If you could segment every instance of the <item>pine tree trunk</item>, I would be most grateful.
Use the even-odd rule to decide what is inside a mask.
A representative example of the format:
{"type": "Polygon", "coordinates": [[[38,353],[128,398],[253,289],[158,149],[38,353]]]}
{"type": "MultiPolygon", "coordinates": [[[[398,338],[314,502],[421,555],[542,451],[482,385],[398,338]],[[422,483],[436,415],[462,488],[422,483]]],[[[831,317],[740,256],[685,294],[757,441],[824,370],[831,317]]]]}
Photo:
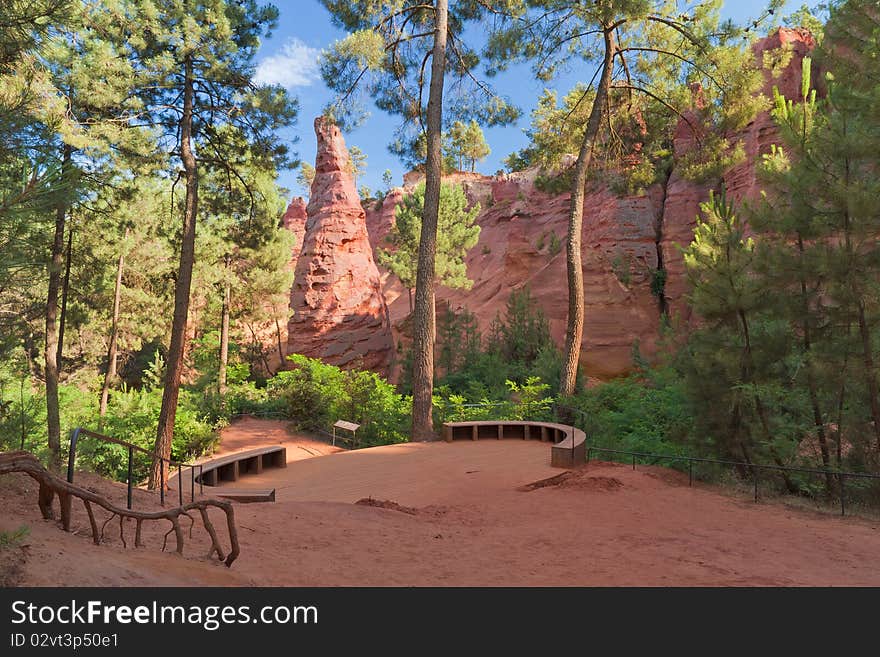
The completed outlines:
{"type": "Polygon", "coordinates": [[[592,108],[575,167],[571,192],[567,239],[568,313],[565,347],[560,385],[559,396],[569,396],[574,393],[578,369],[584,322],[584,291],[581,248],[583,219],[583,209],[587,174],[591,165],[593,148],[599,131],[611,83],[615,56],[617,46],[612,28],[605,28],[604,33],[605,51],[601,79],[592,108]]]}
{"type": "MultiPolygon", "coordinates": [[[[119,254],[114,291],[114,297],[111,326],[111,331],[107,359],[107,367],[102,386],[99,409],[100,425],[103,426],[103,419],[106,414],[108,404],[110,388],[117,375],[117,358],[118,328],[121,300],[121,289],[124,266],[124,251],[119,254]]],[[[126,228],[123,239],[123,243],[127,242],[130,229],[126,228]]]]}
{"type": "MultiPolygon", "coordinates": [[[[740,309],[738,313],[742,325],[744,341],[744,350],[741,371],[742,383],[754,383],[753,373],[754,369],[749,325],[744,311],[740,309]]],[[[767,445],[772,458],[778,466],[785,467],[773,444],[768,415],[766,409],[759,395],[755,393],[753,397],[762,430],[764,441],[767,445]]],[[[799,489],[794,483],[787,471],[779,470],[788,491],[792,493],[797,493],[799,489]]]]}
{"type": "Polygon", "coordinates": [[[153,464],[150,477],[150,488],[154,489],[160,481],[160,468],[165,466],[161,459],[170,459],[174,426],[182,371],[194,257],[198,200],[198,176],[197,163],[192,147],[192,132],[194,91],[193,68],[191,56],[187,56],[184,62],[183,110],[180,122],[180,149],[186,188],[180,260],[175,290],[175,297],[170,346],[167,356],[163,395],[157,430],[153,464]]]}
{"type": "MultiPolygon", "coordinates": [[[[800,277],[802,322],[801,322],[807,384],[823,465],[827,469],[830,465],[830,455],[827,440],[823,415],[819,399],[812,359],[812,339],[809,315],[810,309],[806,281],[801,273],[800,277]]],[[[798,249],[801,262],[801,271],[803,271],[804,243],[802,236],[798,234],[798,249]]],[[[833,489],[833,480],[832,475],[826,474],[826,492],[830,495],[833,489]]]]}
{"type": "MultiPolygon", "coordinates": [[[[59,292],[63,262],[65,225],[68,208],[67,200],[63,199],[56,208],[55,231],[50,256],[48,287],[45,320],[45,349],[44,353],[45,369],[48,443],[50,453],[50,470],[59,471],[61,462],[60,447],[60,413],[58,391],[59,380],[58,325],[58,312],[59,292]]],[[[72,155],[72,148],[66,144],[63,149],[62,162],[62,177],[69,167],[72,155]]]]}
{"type": "Polygon", "coordinates": [[[285,356],[281,332],[280,323],[278,319],[278,314],[275,306],[273,302],[273,314],[276,331],[276,336],[278,347],[280,363],[279,370],[284,370],[285,356]]]}
{"type": "Polygon", "coordinates": [[[73,230],[72,227],[68,230],[68,236],[65,260],[65,272],[62,284],[61,295],[61,308],[59,321],[57,355],[57,367],[60,372],[63,367],[63,349],[69,296],[72,255],[73,230]]]}
{"type": "Polygon", "coordinates": [[[218,391],[221,397],[224,397],[227,391],[227,374],[229,343],[229,321],[230,309],[231,287],[228,279],[224,284],[221,318],[220,347],[218,374],[218,391]]]}
{"type": "Polygon", "coordinates": [[[868,392],[873,426],[873,431],[878,449],[880,449],[880,400],[878,400],[878,387],[872,350],[870,330],[867,324],[864,301],[860,299],[858,303],[858,317],[859,331],[862,344],[866,386],[868,392]]]}
{"type": "Polygon", "coordinates": [[[445,71],[447,40],[448,0],[437,0],[435,7],[435,30],[432,60],[432,70],[427,113],[427,136],[426,183],[417,272],[413,329],[413,409],[411,438],[416,442],[434,439],[432,411],[434,357],[434,330],[433,313],[436,246],[442,169],[442,138],[443,90],[445,71]]]}
{"type": "MultiPolygon", "coordinates": [[[[836,444],[836,465],[837,469],[842,469],[842,446],[843,420],[845,408],[847,388],[849,358],[849,354],[845,351],[840,373],[840,389],[838,394],[837,409],[837,424],[836,431],[834,432],[836,444]]],[[[848,339],[851,328],[848,324],[846,333],[848,339]]]]}

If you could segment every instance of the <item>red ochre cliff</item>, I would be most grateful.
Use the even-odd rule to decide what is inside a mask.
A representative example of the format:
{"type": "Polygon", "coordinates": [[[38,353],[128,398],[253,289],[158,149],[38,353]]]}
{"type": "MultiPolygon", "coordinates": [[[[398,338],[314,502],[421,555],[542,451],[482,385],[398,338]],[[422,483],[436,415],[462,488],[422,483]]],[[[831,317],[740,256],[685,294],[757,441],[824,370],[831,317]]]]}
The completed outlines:
{"type": "MultiPolygon", "coordinates": [[[[634,344],[648,358],[656,353],[663,309],[667,309],[673,320],[686,325],[691,319],[686,301],[687,283],[679,246],[690,244],[700,205],[721,182],[734,201],[751,200],[761,192],[754,167],[778,136],[771,117],[764,112],[731,140],[742,142],[747,159],[723,174],[720,182],[698,184],[685,179],[674,165],[668,180],[647,189],[642,195],[620,196],[605,188],[590,189],[585,198],[582,248],[586,310],[581,362],[585,374],[602,380],[631,371],[634,344]],[[661,299],[652,290],[652,282],[660,266],[667,272],[661,299]]],[[[303,246],[297,263],[288,348],[342,365],[358,363],[389,375],[396,343],[409,341],[399,330],[409,314],[409,299],[397,278],[375,265],[375,249],[387,246],[385,238],[393,226],[395,207],[420,176],[408,174],[402,188],[392,189],[381,205],[370,202],[364,214],[350,175],[343,170],[348,155],[338,129],[316,121],[319,151],[303,246]]],[[[504,308],[512,290],[527,286],[549,320],[553,338],[563,345],[567,308],[566,268],[564,251],[569,194],[549,195],[536,188],[534,171],[490,176],[460,173],[444,179],[462,184],[471,202],[481,204],[479,242],[467,255],[468,276],[475,282],[470,291],[437,288],[437,302],[473,312],[484,331],[504,308]]],[[[771,95],[774,86],[791,99],[799,95],[802,57],[815,45],[811,36],[803,30],[781,29],[754,45],[759,64],[765,51],[785,46],[794,53],[786,68],[776,74],[766,71],[765,95],[771,95]]],[[[674,152],[679,156],[695,142],[683,121],[675,135],[674,152]]]]}

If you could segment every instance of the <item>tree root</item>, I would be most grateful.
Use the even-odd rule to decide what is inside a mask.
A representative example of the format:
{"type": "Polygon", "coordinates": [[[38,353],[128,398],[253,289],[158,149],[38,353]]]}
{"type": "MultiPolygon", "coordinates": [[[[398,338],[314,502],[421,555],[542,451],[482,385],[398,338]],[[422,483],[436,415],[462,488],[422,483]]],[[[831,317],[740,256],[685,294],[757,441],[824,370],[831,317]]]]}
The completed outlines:
{"type": "Polygon", "coordinates": [[[211,499],[195,501],[176,508],[154,512],[138,512],[117,507],[99,495],[71,484],[45,469],[31,453],[22,451],[0,453],[0,475],[16,472],[26,473],[40,484],[38,503],[43,519],[55,520],[53,501],[56,495],[59,499],[62,525],[65,531],[70,531],[72,498],[81,499],[88,513],[93,541],[97,546],[103,539],[105,528],[114,517],[119,517],[119,535],[124,548],[128,547],[124,534],[124,519],[136,519],[134,547],[143,547],[141,530],[143,521],[168,520],[172,526],[165,535],[162,550],[166,547],[168,537],[173,531],[176,541],[176,553],[183,555],[185,539],[179,516],[185,516],[190,520],[189,535],[191,539],[195,519],[188,511],[198,510],[203,524],[211,540],[211,547],[207,558],[216,553],[219,560],[229,568],[239,555],[240,551],[233,507],[230,502],[211,499]],[[230,552],[225,557],[214,526],[210,519],[207,511],[210,506],[218,508],[225,512],[230,543],[230,552]],[[92,505],[100,506],[111,514],[98,530],[92,505]]]}

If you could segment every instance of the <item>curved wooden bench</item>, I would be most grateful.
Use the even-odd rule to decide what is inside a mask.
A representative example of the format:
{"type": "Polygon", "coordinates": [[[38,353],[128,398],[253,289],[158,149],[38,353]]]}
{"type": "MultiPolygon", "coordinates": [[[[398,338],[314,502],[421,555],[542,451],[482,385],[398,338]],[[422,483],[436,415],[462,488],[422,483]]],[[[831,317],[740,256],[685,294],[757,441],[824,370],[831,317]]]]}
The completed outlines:
{"type": "MultiPolygon", "coordinates": [[[[270,446],[236,453],[196,463],[200,471],[195,477],[195,483],[211,487],[217,486],[221,482],[236,482],[243,476],[262,473],[265,468],[286,468],[286,446],[270,446]]],[[[265,501],[275,501],[275,489],[255,490],[222,487],[213,492],[213,495],[244,502],[265,501]]],[[[178,472],[173,472],[168,479],[169,486],[176,482],[178,472]]],[[[184,470],[182,485],[189,486],[188,477],[184,470]]]]}
{"type": "Polygon", "coordinates": [[[443,423],[443,435],[446,442],[462,439],[478,440],[483,439],[539,439],[543,442],[552,442],[551,451],[551,466],[567,468],[574,467],[586,461],[586,436],[583,431],[573,426],[547,422],[519,421],[465,421],[443,423]]]}

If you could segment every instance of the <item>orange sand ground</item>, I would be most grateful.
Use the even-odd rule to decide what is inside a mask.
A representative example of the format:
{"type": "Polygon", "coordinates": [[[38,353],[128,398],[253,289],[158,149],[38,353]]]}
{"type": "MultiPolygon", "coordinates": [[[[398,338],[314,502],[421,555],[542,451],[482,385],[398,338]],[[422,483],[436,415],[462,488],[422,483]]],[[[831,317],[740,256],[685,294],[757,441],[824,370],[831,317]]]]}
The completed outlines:
{"type": "MultiPolygon", "coordinates": [[[[207,544],[198,525],[185,558],[158,552],[166,527],[152,527],[146,532],[147,549],[122,550],[118,522],[108,525],[106,542],[96,548],[88,539],[86,514],[75,505],[73,536],[40,519],[36,503],[36,487],[27,476],[0,477],[0,531],[26,524],[32,529],[25,548],[0,552],[0,584],[27,585],[280,585],[285,586],[532,585],[880,585],[876,557],[880,552],[880,523],[861,519],[840,518],[769,503],[755,504],[704,486],[689,489],[686,477],[662,468],[595,463],[567,475],[549,467],[548,445],[514,440],[400,445],[334,454],[327,444],[288,432],[280,422],[246,419],[224,430],[222,452],[282,442],[288,446],[288,467],[241,480],[234,486],[277,487],[277,503],[235,506],[243,553],[231,569],[199,559],[207,544]],[[372,496],[373,505],[352,503],[372,496]],[[308,458],[309,450],[326,455],[308,458]]],[[[123,501],[125,488],[82,473],[77,481],[123,501]]],[[[156,498],[146,491],[136,491],[135,508],[154,506],[156,498]]]]}

